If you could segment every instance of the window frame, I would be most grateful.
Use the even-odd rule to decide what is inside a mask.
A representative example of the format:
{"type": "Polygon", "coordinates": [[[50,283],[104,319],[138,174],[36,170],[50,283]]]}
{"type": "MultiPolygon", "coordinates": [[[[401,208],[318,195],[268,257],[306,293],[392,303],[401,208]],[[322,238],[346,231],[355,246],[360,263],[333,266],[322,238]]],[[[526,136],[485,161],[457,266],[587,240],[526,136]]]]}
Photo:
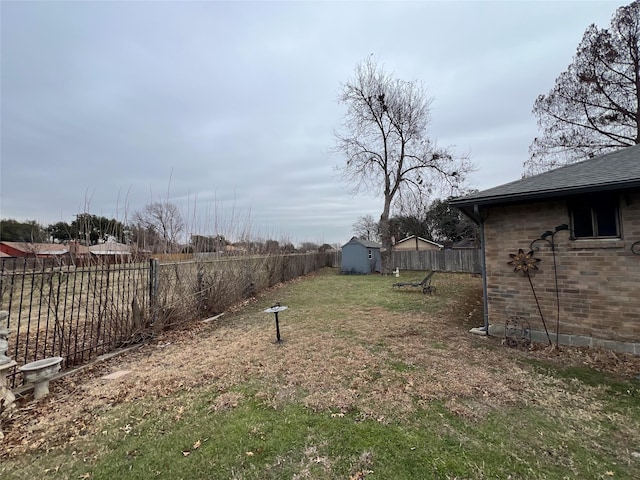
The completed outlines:
{"type": "Polygon", "coordinates": [[[620,196],[616,193],[597,193],[590,195],[585,195],[570,199],[567,204],[570,222],[572,240],[622,239],[622,224],[620,208],[620,196]],[[602,214],[602,209],[604,205],[604,208],[612,207],[613,211],[613,218],[610,217],[611,212],[609,212],[608,220],[615,223],[615,235],[601,235],[598,223],[598,216],[602,214]],[[579,210],[586,210],[589,209],[589,217],[591,225],[591,235],[577,235],[576,228],[576,212],[579,210]]]}

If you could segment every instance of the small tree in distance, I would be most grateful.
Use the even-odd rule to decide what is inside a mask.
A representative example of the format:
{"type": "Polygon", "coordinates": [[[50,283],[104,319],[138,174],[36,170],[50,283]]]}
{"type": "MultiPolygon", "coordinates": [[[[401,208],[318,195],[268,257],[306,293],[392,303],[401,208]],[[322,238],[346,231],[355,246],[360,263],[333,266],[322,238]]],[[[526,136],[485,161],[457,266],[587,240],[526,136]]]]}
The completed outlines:
{"type": "Polygon", "coordinates": [[[8,218],[0,220],[0,241],[25,242],[23,243],[41,242],[47,240],[47,231],[35,220],[28,220],[24,222],[8,218]]]}
{"type": "Polygon", "coordinates": [[[439,148],[433,140],[427,136],[427,129],[430,119],[430,100],[419,82],[395,79],[380,67],[372,56],[355,67],[355,77],[342,86],[339,101],[347,107],[342,130],[335,134],[337,142],[336,149],[346,157],[346,161],[340,168],[343,177],[354,186],[354,190],[367,189],[383,195],[383,207],[379,222],[382,245],[382,272],[388,275],[391,271],[390,260],[392,244],[389,217],[393,202],[401,197],[414,195],[419,196],[445,184],[455,191],[471,168],[467,158],[457,158],[447,149],[439,148]]]}
{"type": "Polygon", "coordinates": [[[363,240],[374,241],[379,241],[379,227],[378,222],[376,222],[372,215],[370,214],[359,217],[352,227],[354,235],[359,239],[363,240]]]}
{"type": "Polygon", "coordinates": [[[479,235],[478,227],[458,209],[449,205],[450,199],[437,199],[431,203],[427,212],[427,220],[433,233],[433,237],[438,241],[445,244],[451,244],[464,239],[476,241],[479,235]]]}
{"type": "Polygon", "coordinates": [[[326,243],[323,243],[318,249],[319,252],[322,253],[327,252],[325,251],[330,251],[334,249],[334,246],[331,245],[326,243]]]}
{"type": "Polygon", "coordinates": [[[556,80],[555,85],[549,92],[538,97],[532,109],[542,133],[530,145],[530,159],[524,163],[525,174],[534,174],[566,164],[611,152],[624,147],[640,144],[640,1],[634,1],[630,5],[618,8],[612,19],[610,29],[600,29],[593,24],[587,28],[571,64],[556,80]]]}
{"type": "Polygon", "coordinates": [[[164,253],[174,253],[179,250],[178,241],[185,227],[183,217],[179,209],[175,204],[168,202],[154,202],[145,206],[143,210],[134,214],[134,220],[140,228],[156,234],[160,245],[154,245],[154,251],[164,253]]]}
{"type": "MultiPolygon", "coordinates": [[[[87,245],[94,245],[98,243],[106,241],[111,237],[120,242],[124,241],[124,233],[126,228],[120,221],[88,213],[76,214],[76,217],[69,226],[70,238],[78,239],[87,245]]],[[[60,227],[64,228],[64,224],[60,227]]]]}
{"type": "Polygon", "coordinates": [[[62,242],[72,240],[73,236],[71,226],[65,222],[62,221],[51,224],[47,227],[47,231],[51,238],[55,241],[62,242]]]}

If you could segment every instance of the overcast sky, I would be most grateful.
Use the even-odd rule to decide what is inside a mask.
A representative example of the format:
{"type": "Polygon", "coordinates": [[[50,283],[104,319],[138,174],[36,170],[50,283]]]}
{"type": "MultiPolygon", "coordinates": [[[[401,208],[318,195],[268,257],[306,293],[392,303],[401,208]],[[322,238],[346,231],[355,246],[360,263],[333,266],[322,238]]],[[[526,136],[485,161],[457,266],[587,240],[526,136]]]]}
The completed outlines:
{"type": "Polygon", "coordinates": [[[381,195],[350,195],[350,188],[337,177],[334,167],[344,160],[332,152],[333,134],[346,110],[335,101],[341,85],[352,77],[356,64],[372,54],[399,79],[422,81],[433,99],[430,135],[459,153],[468,154],[477,167],[470,179],[470,187],[485,189],[520,178],[531,141],[538,132],[531,111],[536,95],[547,92],[569,63],[589,23],[606,28],[616,8],[624,3],[607,1],[535,2],[124,2],[1,2],[1,218],[34,219],[46,225],[59,221],[72,222],[76,213],[86,212],[126,220],[152,200],[176,202],[187,218],[188,230],[207,235],[219,232],[232,237],[249,225],[256,235],[299,242],[346,243],[358,217],[368,214],[378,217],[382,209],[381,195]]]}

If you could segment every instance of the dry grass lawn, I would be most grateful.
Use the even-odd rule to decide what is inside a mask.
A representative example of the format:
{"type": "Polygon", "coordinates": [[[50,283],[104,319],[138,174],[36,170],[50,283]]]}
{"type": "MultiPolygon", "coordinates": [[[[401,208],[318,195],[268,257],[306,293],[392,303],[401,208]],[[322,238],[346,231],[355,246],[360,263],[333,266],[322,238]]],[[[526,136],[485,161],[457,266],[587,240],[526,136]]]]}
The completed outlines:
{"type": "MultiPolygon", "coordinates": [[[[176,394],[197,390],[204,385],[220,393],[210,403],[211,412],[233,408],[244,400],[236,386],[251,383],[256,387],[255,397],[275,408],[293,402],[301,403],[313,411],[341,415],[351,412],[384,424],[438,401],[455,414],[474,423],[491,411],[509,405],[536,405],[587,421],[608,415],[584,386],[572,392],[560,379],[538,373],[529,360],[542,360],[564,366],[586,365],[627,377],[640,373],[640,358],[597,351],[540,348],[532,350],[509,349],[499,339],[474,336],[467,331],[482,322],[480,279],[460,274],[439,274],[433,279],[439,290],[432,297],[413,290],[391,290],[392,278],[338,277],[330,269],[263,293],[212,322],[192,324],[188,329],[168,332],[145,345],[52,382],[50,397],[36,403],[27,398],[21,400],[5,432],[6,438],[0,446],[1,457],[8,459],[24,454],[67,448],[86,436],[99,435],[102,416],[117,404],[166,397],[163,408],[174,410],[177,419],[188,405],[182,400],[173,404],[170,399],[176,394]],[[381,296],[349,298],[349,284],[362,281],[384,283],[381,296]],[[291,308],[280,314],[283,342],[276,345],[273,316],[262,311],[277,300],[291,308]],[[313,283],[338,281],[338,290],[325,296],[326,285],[318,288],[319,298],[314,297],[313,283]],[[103,380],[101,376],[122,370],[132,370],[117,380],[103,380]]],[[[638,444],[640,436],[634,425],[628,425],[628,437],[638,444]]]]}

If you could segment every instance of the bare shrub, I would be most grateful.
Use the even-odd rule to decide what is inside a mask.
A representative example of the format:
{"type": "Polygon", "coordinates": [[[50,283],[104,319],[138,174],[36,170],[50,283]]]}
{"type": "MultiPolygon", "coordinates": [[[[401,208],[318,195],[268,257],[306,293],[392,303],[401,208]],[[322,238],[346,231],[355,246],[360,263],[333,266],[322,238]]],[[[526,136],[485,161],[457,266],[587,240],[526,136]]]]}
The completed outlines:
{"type": "Polygon", "coordinates": [[[162,330],[178,326],[200,318],[211,316],[223,312],[232,305],[254,296],[261,291],[280,283],[285,282],[332,264],[331,253],[309,253],[303,254],[255,256],[225,258],[202,258],[193,261],[160,265],[158,301],[158,319],[155,323],[155,329],[162,330]]]}

